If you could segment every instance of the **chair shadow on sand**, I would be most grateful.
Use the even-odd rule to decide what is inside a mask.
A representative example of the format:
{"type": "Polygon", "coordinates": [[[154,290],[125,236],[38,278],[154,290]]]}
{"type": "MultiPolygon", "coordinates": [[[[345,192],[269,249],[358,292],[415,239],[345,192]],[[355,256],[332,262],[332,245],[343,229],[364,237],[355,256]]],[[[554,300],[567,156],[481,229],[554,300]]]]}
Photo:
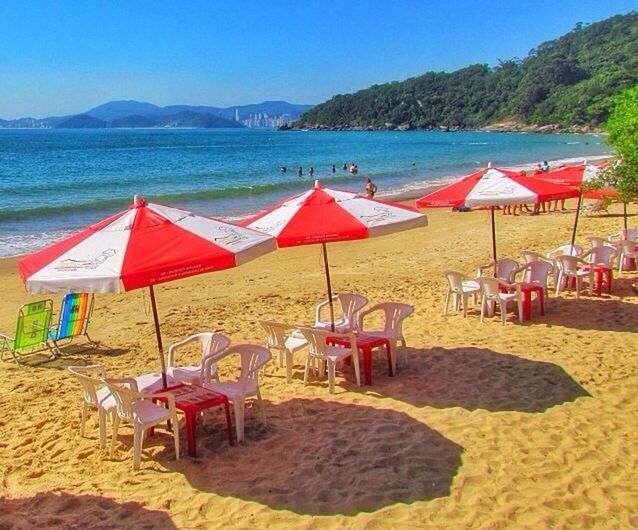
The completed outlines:
{"type": "Polygon", "coordinates": [[[132,501],[122,502],[106,497],[91,495],[75,495],[64,492],[60,493],[44,492],[26,498],[0,498],[0,528],[110,528],[118,528],[125,526],[132,528],[154,528],[177,529],[167,512],[145,508],[141,503],[132,501]]]}
{"type": "Polygon", "coordinates": [[[433,347],[428,349],[407,348],[408,366],[399,364],[397,377],[390,378],[377,363],[375,370],[380,375],[373,379],[373,387],[361,387],[361,391],[367,391],[371,395],[377,394],[381,397],[390,397],[418,407],[427,406],[438,408],[460,407],[470,410],[482,409],[492,411],[543,412],[550,407],[590,395],[559,366],[553,363],[530,360],[510,354],[496,352],[489,349],[469,346],[452,348],[433,347]]]}
{"type": "Polygon", "coordinates": [[[123,348],[112,348],[102,345],[87,348],[85,345],[77,345],[71,344],[61,349],[61,354],[52,358],[48,352],[33,353],[20,358],[21,365],[42,368],[65,370],[68,366],[81,366],[95,364],[99,364],[99,356],[114,357],[126,354],[131,350],[123,348]]]}
{"type": "Polygon", "coordinates": [[[260,503],[275,509],[289,510],[301,514],[323,515],[338,514],[349,515],[377,510],[387,505],[432,499],[449,495],[452,482],[461,464],[462,447],[406,414],[392,410],[316,399],[294,399],[276,404],[267,403],[268,427],[261,426],[256,411],[251,411],[246,424],[246,445],[232,448],[224,440],[224,429],[220,417],[215,436],[203,436],[199,439],[198,458],[174,461],[170,448],[157,455],[167,467],[183,473],[191,485],[198,490],[260,503]]]}

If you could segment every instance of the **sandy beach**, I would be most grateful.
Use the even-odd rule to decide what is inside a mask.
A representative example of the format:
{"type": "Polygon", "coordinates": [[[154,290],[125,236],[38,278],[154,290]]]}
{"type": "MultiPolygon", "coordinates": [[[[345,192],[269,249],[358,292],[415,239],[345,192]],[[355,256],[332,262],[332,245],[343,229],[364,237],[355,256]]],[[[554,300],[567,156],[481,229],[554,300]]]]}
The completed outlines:
{"type": "MultiPolygon", "coordinates": [[[[97,295],[91,334],[101,347],[83,353],[70,349],[58,360],[20,367],[6,361],[0,364],[0,528],[359,528],[629,528],[638,526],[638,338],[638,299],[630,288],[636,273],[625,273],[615,280],[613,294],[576,299],[570,291],[550,299],[546,314],[521,325],[510,313],[506,327],[496,317],[480,324],[476,308],[465,319],[454,311],[443,317],[444,270],[455,269],[470,274],[490,257],[489,220],[487,211],[463,213],[429,209],[429,227],[371,240],[329,245],[334,290],[362,293],[372,301],[395,300],[414,304],[416,314],[405,323],[408,364],[400,363],[395,377],[389,378],[382,358],[373,367],[373,385],[357,388],[350,367],[338,372],[335,394],[329,395],[327,381],[314,378],[303,387],[302,354],[297,355],[293,383],[286,384],[284,370],[270,366],[261,384],[269,424],[261,425],[257,408],[247,408],[246,443],[231,448],[226,441],[222,413],[212,409],[199,433],[198,457],[175,460],[170,437],[161,431],[144,444],[141,471],[132,472],[132,429],[122,426],[114,460],[98,447],[97,414],[90,416],[85,439],[79,435],[80,386],[65,371],[68,365],[101,363],[112,376],[137,375],[159,369],[147,294],[143,290],[115,295],[97,295]]],[[[165,345],[200,331],[223,331],[236,343],[265,341],[257,320],[270,316],[285,322],[312,322],[315,304],[326,295],[319,246],[281,250],[235,269],[165,284],[156,288],[165,345]]],[[[568,201],[569,212],[535,216],[497,216],[498,255],[519,259],[522,250],[546,251],[569,240],[576,201],[568,201]]],[[[24,292],[13,258],[0,261],[0,332],[12,334],[19,305],[37,298],[24,292]]],[[[577,241],[584,243],[587,235],[606,235],[621,229],[620,205],[612,205],[609,216],[581,218],[577,241]]],[[[221,376],[230,374],[231,366],[223,365],[221,376]]],[[[61,297],[52,296],[57,309],[61,297]]]]}

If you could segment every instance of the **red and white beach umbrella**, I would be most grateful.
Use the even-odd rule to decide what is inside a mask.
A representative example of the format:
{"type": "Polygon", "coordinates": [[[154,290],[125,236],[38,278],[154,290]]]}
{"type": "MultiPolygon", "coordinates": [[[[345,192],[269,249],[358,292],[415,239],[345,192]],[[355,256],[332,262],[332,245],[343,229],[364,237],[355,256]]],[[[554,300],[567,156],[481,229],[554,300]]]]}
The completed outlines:
{"type": "Polygon", "coordinates": [[[287,247],[311,244],[322,244],[332,322],[333,321],[332,292],[326,248],[326,243],[363,239],[427,225],[427,217],[410,207],[387,201],[369,198],[353,192],[330,189],[322,187],[317,180],[313,189],[286,199],[274,206],[239,223],[243,226],[274,236],[279,247],[287,247]]]}
{"type": "MultiPolygon", "coordinates": [[[[558,184],[574,187],[581,189],[585,185],[593,180],[609,164],[603,164],[599,166],[586,163],[572,166],[567,166],[545,173],[534,175],[535,178],[558,184]]],[[[612,187],[605,187],[603,188],[587,190],[583,192],[583,197],[592,199],[611,198],[618,198],[618,191],[612,187]]]]}
{"type": "Polygon", "coordinates": [[[20,260],[17,266],[27,290],[32,293],[57,292],[116,292],[149,287],[162,368],[164,373],[163,353],[153,286],[162,283],[203,273],[231,268],[276,249],[275,240],[271,236],[211,218],[196,215],[188,211],[163,205],[147,203],[137,195],[130,208],[93,225],[80,232],[20,260]]]}
{"type": "Polygon", "coordinates": [[[420,198],[416,202],[417,207],[423,208],[430,207],[489,206],[491,213],[492,242],[493,260],[497,260],[494,214],[494,206],[535,203],[569,198],[578,196],[578,191],[573,188],[525,176],[525,172],[495,168],[490,165],[486,168],[482,169],[455,182],[420,198]]]}
{"type": "MultiPolygon", "coordinates": [[[[582,198],[595,199],[613,199],[618,198],[618,193],[616,189],[612,187],[605,187],[597,189],[583,190],[583,186],[590,182],[604,169],[609,165],[607,163],[600,166],[591,165],[586,162],[582,164],[571,166],[567,166],[545,173],[534,175],[534,177],[545,181],[573,187],[579,191],[579,195],[574,222],[571,241],[572,248],[574,246],[582,198]]],[[[626,203],[625,205],[625,214],[626,212],[626,203]]]]}

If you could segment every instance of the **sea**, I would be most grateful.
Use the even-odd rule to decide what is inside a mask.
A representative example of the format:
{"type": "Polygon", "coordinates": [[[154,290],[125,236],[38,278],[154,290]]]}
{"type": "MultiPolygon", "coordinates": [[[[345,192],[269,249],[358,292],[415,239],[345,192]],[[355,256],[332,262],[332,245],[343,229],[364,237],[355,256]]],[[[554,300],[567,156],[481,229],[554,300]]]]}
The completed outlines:
{"type": "Polygon", "coordinates": [[[235,220],[265,208],[290,195],[309,189],[316,178],[328,187],[363,191],[365,177],[370,176],[378,187],[380,196],[392,197],[414,196],[429,187],[446,183],[491,162],[498,167],[530,166],[543,161],[580,161],[605,155],[610,151],[601,135],[584,135],[483,132],[353,132],[281,131],[258,129],[112,129],[91,130],[25,129],[0,129],[0,256],[22,255],[38,249],[126,208],[137,193],[152,201],[184,208],[205,215],[235,220]],[[349,173],[349,166],[354,163],[359,168],[356,176],[349,173]]]}

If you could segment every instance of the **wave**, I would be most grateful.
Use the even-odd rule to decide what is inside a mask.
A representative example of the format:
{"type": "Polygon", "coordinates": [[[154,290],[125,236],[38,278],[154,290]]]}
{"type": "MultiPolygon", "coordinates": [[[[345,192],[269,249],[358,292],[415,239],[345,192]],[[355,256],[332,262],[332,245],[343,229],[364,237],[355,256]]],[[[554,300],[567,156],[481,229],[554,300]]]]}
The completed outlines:
{"type": "MultiPolygon", "coordinates": [[[[147,201],[179,205],[183,202],[212,200],[216,199],[235,198],[246,196],[258,196],[280,191],[298,191],[309,187],[315,181],[306,177],[289,180],[261,184],[233,186],[215,189],[192,190],[180,192],[153,194],[142,194],[147,201]]],[[[59,216],[96,211],[114,210],[118,208],[124,208],[132,203],[132,197],[117,197],[76,203],[51,206],[43,206],[27,208],[12,208],[0,210],[0,222],[8,220],[32,219],[40,217],[59,216]]],[[[345,176],[324,177],[320,180],[333,183],[350,181],[358,176],[349,175],[345,176]]]]}

